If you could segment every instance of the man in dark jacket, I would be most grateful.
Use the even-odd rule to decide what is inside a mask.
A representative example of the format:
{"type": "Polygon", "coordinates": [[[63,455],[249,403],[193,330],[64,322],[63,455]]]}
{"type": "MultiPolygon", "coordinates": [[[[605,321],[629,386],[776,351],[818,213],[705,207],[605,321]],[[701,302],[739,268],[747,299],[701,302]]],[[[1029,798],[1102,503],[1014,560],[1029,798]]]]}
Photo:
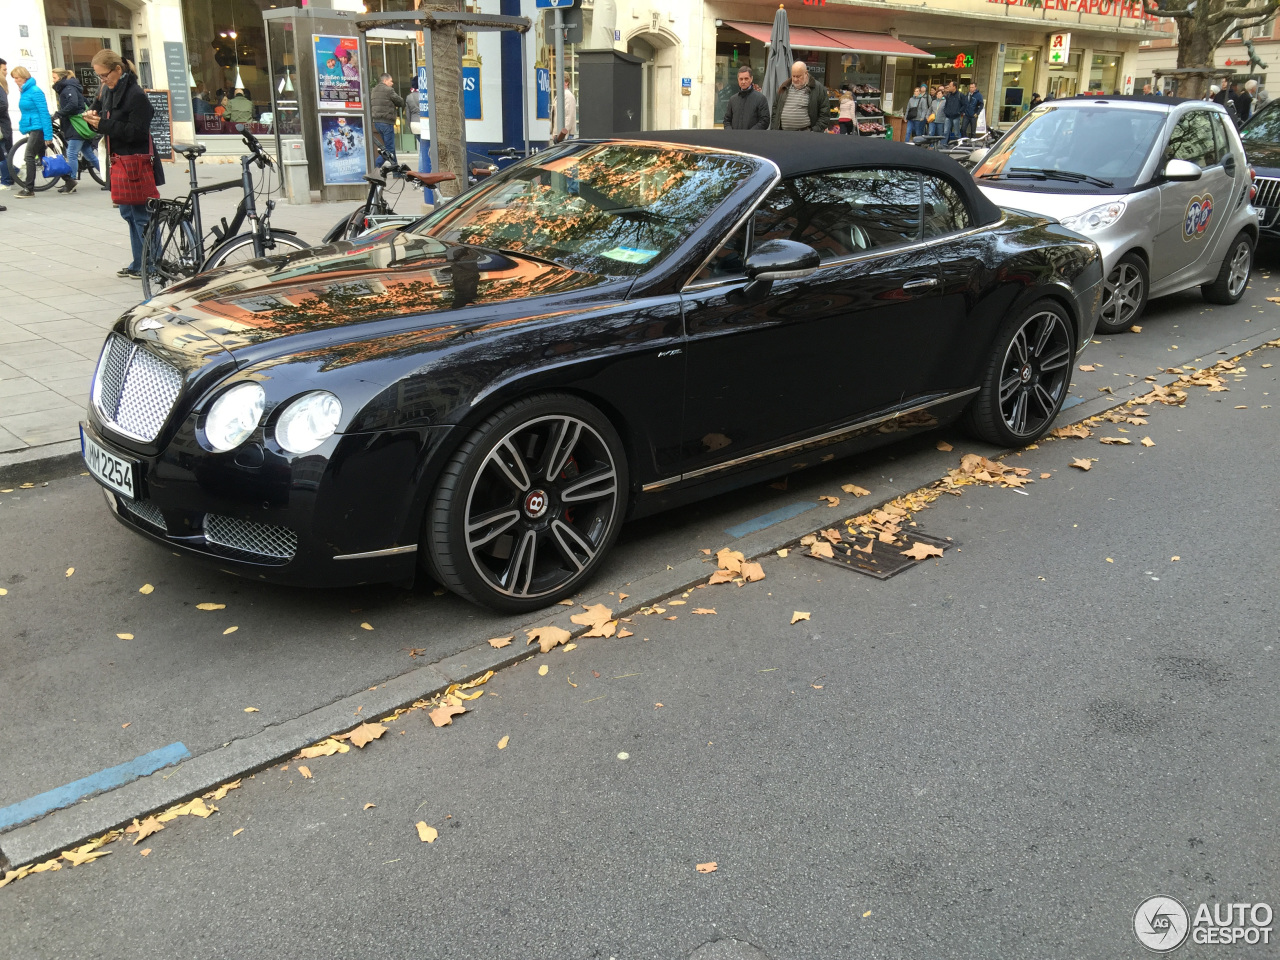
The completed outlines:
{"type": "Polygon", "coordinates": [[[744,64],[739,69],[737,77],[738,92],[728,100],[723,117],[723,125],[725,129],[768,129],[770,124],[770,114],[767,101],[763,94],[755,90],[752,69],[744,64]]]}
{"type": "Polygon", "coordinates": [[[13,181],[9,172],[8,157],[12,150],[13,142],[11,119],[9,113],[7,63],[4,59],[0,59],[0,187],[13,187],[13,181]]]}
{"type": "Polygon", "coordinates": [[[394,140],[394,125],[398,115],[398,110],[404,107],[404,100],[394,89],[392,76],[384,72],[371,94],[371,115],[374,127],[381,141],[384,150],[397,164],[394,140]]]}
{"type": "Polygon", "coordinates": [[[976,135],[977,120],[984,106],[984,98],[975,82],[970,82],[965,105],[963,131],[963,136],[971,138],[976,135]]]}
{"type": "Polygon", "coordinates": [[[815,132],[824,132],[829,124],[829,112],[825,88],[819,85],[809,75],[806,64],[802,61],[796,61],[792,66],[790,83],[783,84],[778,90],[772,113],[770,128],[778,130],[809,130],[815,132]]]}
{"type": "Polygon", "coordinates": [[[947,143],[953,141],[962,136],[962,130],[966,108],[966,98],[958,89],[956,84],[954,80],[946,86],[944,113],[946,121],[945,135],[947,143]]]}

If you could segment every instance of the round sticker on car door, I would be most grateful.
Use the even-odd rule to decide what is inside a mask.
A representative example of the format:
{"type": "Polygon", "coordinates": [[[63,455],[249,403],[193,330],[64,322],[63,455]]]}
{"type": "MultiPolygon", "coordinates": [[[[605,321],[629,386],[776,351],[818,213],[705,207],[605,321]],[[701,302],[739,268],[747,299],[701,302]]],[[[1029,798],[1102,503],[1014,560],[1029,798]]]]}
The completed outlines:
{"type": "Polygon", "coordinates": [[[1202,196],[1196,196],[1191,199],[1186,210],[1184,224],[1184,241],[1198,240],[1204,237],[1213,212],[1213,197],[1207,193],[1202,196]]]}

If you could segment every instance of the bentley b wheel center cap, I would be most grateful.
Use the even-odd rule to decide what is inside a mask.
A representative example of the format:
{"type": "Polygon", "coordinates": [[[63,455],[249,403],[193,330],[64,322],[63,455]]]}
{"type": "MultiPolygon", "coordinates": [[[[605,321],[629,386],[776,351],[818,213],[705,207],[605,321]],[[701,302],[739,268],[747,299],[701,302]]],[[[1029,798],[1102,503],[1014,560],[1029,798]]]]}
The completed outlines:
{"type": "Polygon", "coordinates": [[[1031,365],[1028,363],[1023,365],[1020,371],[1020,378],[1023,383],[1029,382],[1032,376],[1032,370],[1031,365]]]}
{"type": "Polygon", "coordinates": [[[531,519],[538,519],[546,513],[549,501],[546,492],[538,488],[528,493],[524,501],[524,513],[531,519]]]}

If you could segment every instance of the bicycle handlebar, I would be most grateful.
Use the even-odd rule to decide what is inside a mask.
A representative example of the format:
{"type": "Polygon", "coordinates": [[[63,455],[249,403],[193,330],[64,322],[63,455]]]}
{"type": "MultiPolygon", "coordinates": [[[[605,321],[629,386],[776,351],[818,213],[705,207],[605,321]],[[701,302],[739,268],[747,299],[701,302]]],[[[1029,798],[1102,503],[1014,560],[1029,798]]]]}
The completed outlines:
{"type": "Polygon", "coordinates": [[[510,147],[498,150],[488,150],[487,154],[492,157],[507,158],[513,159],[523,157],[523,151],[518,150],[514,147],[510,147]]]}

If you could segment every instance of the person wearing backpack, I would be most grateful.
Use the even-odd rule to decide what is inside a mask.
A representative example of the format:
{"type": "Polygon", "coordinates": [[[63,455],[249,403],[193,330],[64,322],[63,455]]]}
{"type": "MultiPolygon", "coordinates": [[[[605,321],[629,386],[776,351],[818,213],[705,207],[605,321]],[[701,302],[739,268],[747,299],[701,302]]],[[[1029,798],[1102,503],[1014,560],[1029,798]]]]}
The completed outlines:
{"type": "Polygon", "coordinates": [[[81,153],[96,167],[99,163],[93,147],[93,131],[84,120],[82,114],[87,107],[80,82],[70,70],[60,69],[53,71],[54,82],[53,87],[58,99],[58,108],[55,116],[67,139],[66,159],[73,172],[70,176],[64,177],[64,184],[57,189],[59,193],[75,193],[79,177],[79,160],[81,153]]]}
{"type": "Polygon", "coordinates": [[[928,122],[927,118],[930,112],[930,100],[927,94],[925,84],[919,84],[914,88],[912,97],[908,101],[906,114],[907,126],[907,140],[910,141],[916,137],[926,135],[928,128],[928,122]]]}

